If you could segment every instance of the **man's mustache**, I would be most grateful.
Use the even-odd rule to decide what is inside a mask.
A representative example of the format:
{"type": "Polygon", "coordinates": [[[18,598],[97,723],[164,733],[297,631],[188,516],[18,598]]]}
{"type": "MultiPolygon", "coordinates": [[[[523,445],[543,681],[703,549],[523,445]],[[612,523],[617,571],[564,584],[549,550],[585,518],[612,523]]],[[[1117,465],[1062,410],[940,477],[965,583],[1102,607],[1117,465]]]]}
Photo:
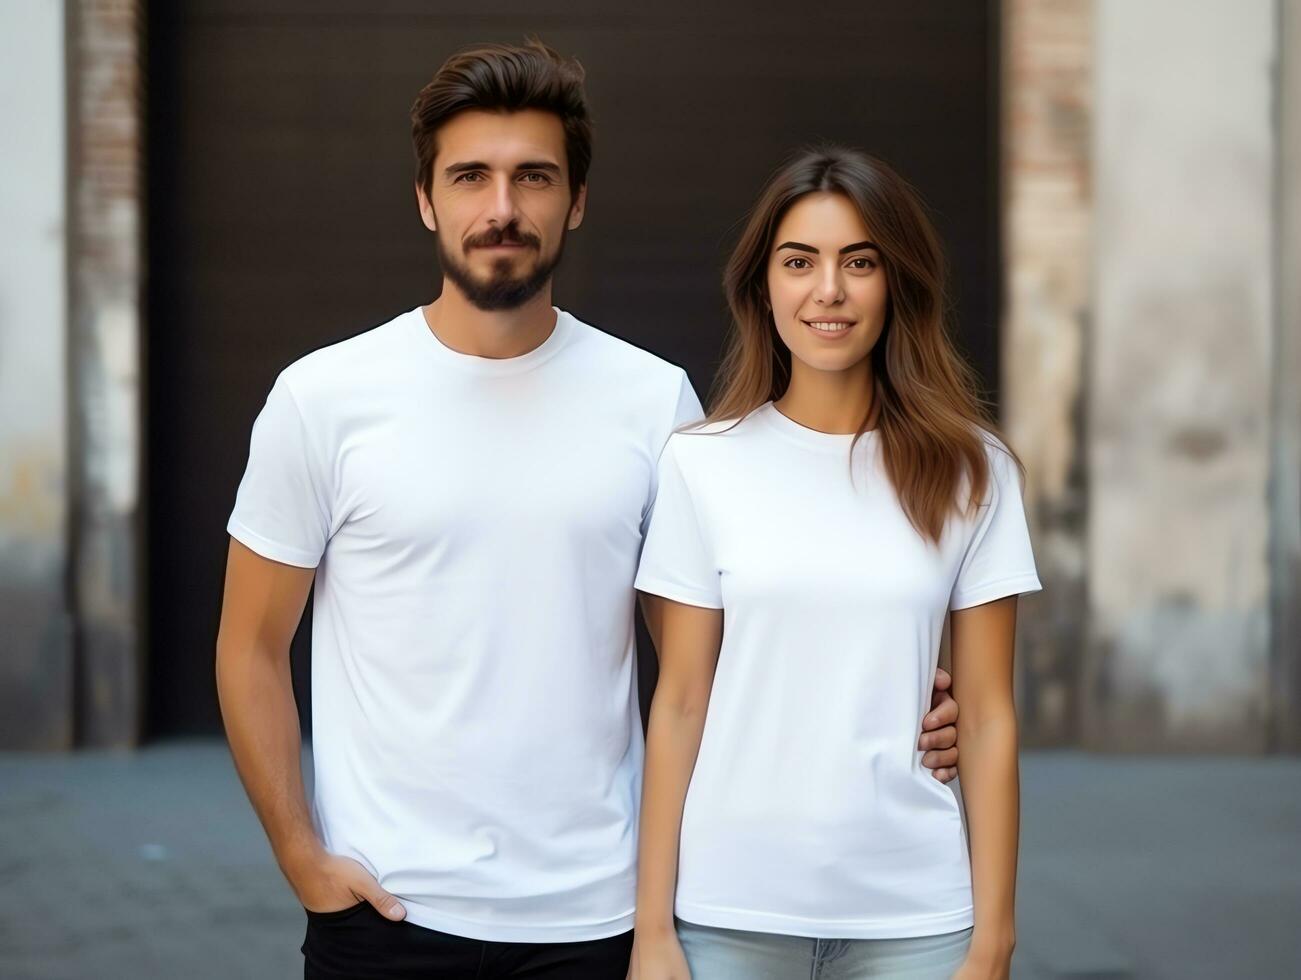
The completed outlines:
{"type": "Polygon", "coordinates": [[[524,232],[513,226],[509,226],[505,228],[493,228],[465,240],[465,248],[490,247],[501,245],[520,245],[535,248],[540,247],[540,238],[528,232],[524,232]]]}

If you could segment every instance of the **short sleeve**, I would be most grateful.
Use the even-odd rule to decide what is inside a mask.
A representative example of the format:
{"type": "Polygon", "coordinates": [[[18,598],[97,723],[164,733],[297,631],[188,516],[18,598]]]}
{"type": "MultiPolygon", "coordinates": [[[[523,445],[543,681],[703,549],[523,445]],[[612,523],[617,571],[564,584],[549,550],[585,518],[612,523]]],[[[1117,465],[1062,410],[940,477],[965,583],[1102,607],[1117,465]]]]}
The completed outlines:
{"type": "Polygon", "coordinates": [[[235,505],[226,527],[230,535],[265,558],[310,569],[318,565],[330,533],[330,498],[325,488],[329,485],[310,444],[303,417],[283,375],[277,380],[253,426],[247,466],[237,492],[235,505]]]}
{"type": "MultiPolygon", "coordinates": [[[[704,413],[701,404],[685,371],[679,370],[679,378],[672,422],[667,428],[660,429],[657,435],[658,443],[653,447],[654,459],[662,453],[665,444],[672,432],[681,427],[702,420],[704,413]]],[[[641,531],[645,536],[658,488],[658,471],[656,467],[650,467],[650,484],[641,522],[641,531]]]]}
{"type": "Polygon", "coordinates": [[[673,428],[675,429],[688,424],[699,421],[703,418],[704,412],[700,401],[685,371],[683,371],[680,384],[673,428]]]}
{"type": "Polygon", "coordinates": [[[670,439],[661,455],[658,468],[658,491],[650,517],[635,583],[636,589],[686,604],[711,608],[722,608],[719,573],[698,518],[697,510],[674,449],[674,437],[670,439]]]}
{"type": "Polygon", "coordinates": [[[1010,454],[999,446],[992,446],[988,454],[990,465],[989,489],[978,513],[976,525],[959,568],[949,604],[951,610],[964,609],[1006,597],[1041,590],[1041,584],[1036,571],[1024,506],[1018,468],[1010,454]]]}

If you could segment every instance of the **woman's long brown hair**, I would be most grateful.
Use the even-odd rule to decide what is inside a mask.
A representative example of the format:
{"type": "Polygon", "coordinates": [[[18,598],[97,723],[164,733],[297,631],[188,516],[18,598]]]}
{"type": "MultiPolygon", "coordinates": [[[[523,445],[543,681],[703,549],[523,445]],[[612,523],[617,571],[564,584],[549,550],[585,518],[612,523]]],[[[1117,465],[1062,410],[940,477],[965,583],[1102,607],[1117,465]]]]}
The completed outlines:
{"type": "Polygon", "coordinates": [[[945,324],[945,265],[939,239],[915,191],[886,164],[860,151],[836,146],[822,146],[800,153],[768,180],[727,263],[723,283],[733,319],[706,421],[736,420],[785,393],[791,378],[790,352],[779,338],[768,301],[767,272],[775,231],[789,208],[804,195],[823,192],[840,193],[855,206],[878,246],[887,284],[887,322],[870,355],[874,379],[874,405],[855,438],[855,444],[875,417],[885,469],[907,517],[922,536],[938,544],[947,518],[956,510],[971,515],[984,499],[990,478],[983,433],[998,434],[978,391],[974,373],[954,347],[945,324]]]}

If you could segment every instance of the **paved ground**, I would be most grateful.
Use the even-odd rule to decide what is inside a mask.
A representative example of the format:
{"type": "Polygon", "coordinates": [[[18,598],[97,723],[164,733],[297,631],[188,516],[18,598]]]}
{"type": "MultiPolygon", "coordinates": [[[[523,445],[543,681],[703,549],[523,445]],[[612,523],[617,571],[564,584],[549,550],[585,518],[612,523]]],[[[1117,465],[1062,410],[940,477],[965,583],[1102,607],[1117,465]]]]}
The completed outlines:
{"type": "MultiPolygon", "coordinates": [[[[1027,753],[1023,760],[1024,817],[1015,980],[1058,978],[1301,978],[1301,758],[1102,758],[1075,753],[1027,753]]],[[[221,742],[191,742],[156,746],[136,753],[84,753],[64,756],[0,755],[0,978],[182,978],[186,980],[301,977],[302,912],[281,880],[221,742]]]]}

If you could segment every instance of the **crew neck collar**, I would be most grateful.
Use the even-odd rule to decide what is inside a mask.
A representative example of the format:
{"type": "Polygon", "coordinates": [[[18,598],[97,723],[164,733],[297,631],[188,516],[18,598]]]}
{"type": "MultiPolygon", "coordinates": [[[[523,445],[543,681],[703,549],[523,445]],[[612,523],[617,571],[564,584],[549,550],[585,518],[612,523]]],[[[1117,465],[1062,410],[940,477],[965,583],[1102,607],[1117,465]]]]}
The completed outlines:
{"type": "MultiPolygon", "coordinates": [[[[830,433],[808,427],[797,422],[782,413],[770,400],[762,406],[757,413],[764,422],[787,438],[809,448],[824,452],[847,453],[855,438],[854,433],[830,433]]],[[[873,441],[877,438],[876,430],[868,430],[859,437],[860,446],[873,441]]]]}
{"type": "Polygon", "coordinates": [[[483,376],[506,376],[529,371],[550,359],[565,345],[573,331],[573,317],[556,306],[551,307],[556,315],[555,325],[545,340],[535,348],[515,357],[503,358],[492,358],[469,354],[454,350],[442,342],[430,327],[424,315],[422,306],[417,306],[409,315],[420,346],[435,359],[456,369],[483,376]]]}

